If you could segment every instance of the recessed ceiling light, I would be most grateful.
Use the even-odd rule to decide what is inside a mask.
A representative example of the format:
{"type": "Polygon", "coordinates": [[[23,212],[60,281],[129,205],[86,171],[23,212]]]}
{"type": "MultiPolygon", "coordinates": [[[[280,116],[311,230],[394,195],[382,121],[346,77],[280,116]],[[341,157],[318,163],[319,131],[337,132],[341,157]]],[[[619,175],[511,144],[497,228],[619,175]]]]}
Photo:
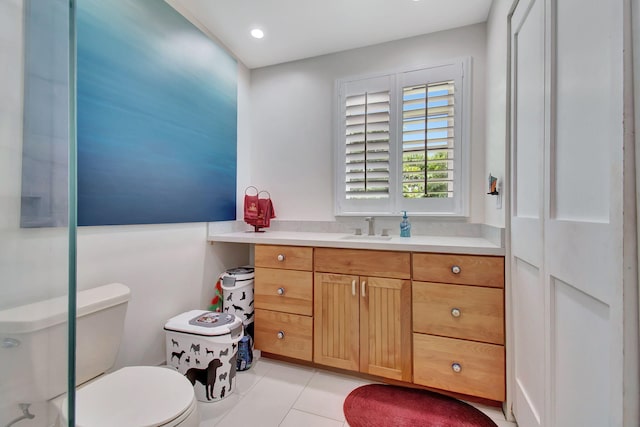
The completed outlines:
{"type": "Polygon", "coordinates": [[[259,39],[263,38],[264,36],[264,32],[261,30],[257,28],[251,30],[251,34],[254,38],[259,39]]]}

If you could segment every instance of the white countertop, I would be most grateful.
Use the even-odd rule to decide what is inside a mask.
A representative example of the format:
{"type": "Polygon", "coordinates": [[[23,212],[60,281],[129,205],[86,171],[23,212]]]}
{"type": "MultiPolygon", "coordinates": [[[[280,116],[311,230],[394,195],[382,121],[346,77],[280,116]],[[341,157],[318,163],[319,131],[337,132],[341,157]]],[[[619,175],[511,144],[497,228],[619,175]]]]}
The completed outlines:
{"type": "Polygon", "coordinates": [[[505,250],[486,239],[479,237],[441,236],[415,236],[407,238],[402,238],[398,236],[392,236],[390,240],[366,240],[366,236],[361,235],[362,239],[344,239],[350,234],[342,233],[275,231],[268,231],[257,233],[250,231],[211,234],[207,239],[211,242],[221,242],[259,244],[272,244],[304,246],[365,249],[422,252],[432,252],[489,255],[505,255],[505,250]]]}

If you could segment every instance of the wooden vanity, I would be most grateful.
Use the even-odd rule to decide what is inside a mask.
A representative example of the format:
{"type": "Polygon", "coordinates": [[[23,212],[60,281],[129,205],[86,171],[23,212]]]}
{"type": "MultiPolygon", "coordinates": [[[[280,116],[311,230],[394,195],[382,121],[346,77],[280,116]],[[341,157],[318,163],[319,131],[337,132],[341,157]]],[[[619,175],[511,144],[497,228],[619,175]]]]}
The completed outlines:
{"type": "Polygon", "coordinates": [[[255,347],[263,352],[370,375],[500,402],[505,401],[504,296],[504,256],[474,255],[255,244],[255,347]]]}

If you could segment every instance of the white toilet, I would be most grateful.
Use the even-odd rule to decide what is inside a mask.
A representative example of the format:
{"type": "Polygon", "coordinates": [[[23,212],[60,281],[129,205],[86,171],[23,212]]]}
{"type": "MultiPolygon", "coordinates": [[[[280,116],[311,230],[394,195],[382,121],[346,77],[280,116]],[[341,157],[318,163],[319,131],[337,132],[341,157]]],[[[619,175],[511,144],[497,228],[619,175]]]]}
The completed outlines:
{"type": "MultiPolygon", "coordinates": [[[[105,374],[114,364],[123,331],[124,321],[130,290],[125,285],[113,283],[77,293],[76,370],[76,404],[75,425],[81,427],[146,426],[187,427],[198,426],[200,421],[197,402],[192,384],[182,375],[169,368],[145,366],[127,367],[105,374]]],[[[0,383],[10,386],[15,401],[28,403],[50,400],[58,410],[61,425],[68,425],[67,404],[65,394],[67,383],[66,367],[67,353],[67,297],[61,297],[0,311],[0,340],[14,345],[2,347],[3,364],[0,368],[0,383]]]]}

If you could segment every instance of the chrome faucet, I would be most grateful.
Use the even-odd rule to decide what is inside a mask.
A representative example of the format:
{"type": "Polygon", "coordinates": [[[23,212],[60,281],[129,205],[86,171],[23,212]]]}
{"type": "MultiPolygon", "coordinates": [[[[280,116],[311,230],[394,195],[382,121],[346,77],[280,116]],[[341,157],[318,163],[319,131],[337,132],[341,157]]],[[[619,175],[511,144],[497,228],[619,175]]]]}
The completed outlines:
{"type": "Polygon", "coordinates": [[[365,220],[366,221],[368,222],[368,234],[369,236],[373,236],[375,235],[374,222],[374,217],[366,217],[365,220]]]}

